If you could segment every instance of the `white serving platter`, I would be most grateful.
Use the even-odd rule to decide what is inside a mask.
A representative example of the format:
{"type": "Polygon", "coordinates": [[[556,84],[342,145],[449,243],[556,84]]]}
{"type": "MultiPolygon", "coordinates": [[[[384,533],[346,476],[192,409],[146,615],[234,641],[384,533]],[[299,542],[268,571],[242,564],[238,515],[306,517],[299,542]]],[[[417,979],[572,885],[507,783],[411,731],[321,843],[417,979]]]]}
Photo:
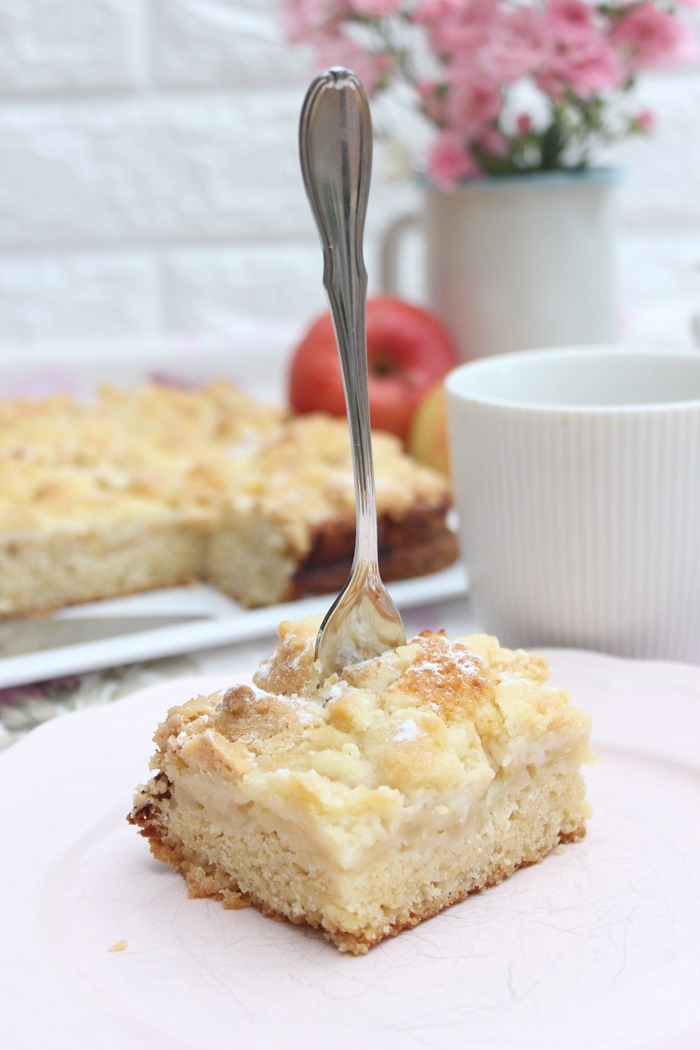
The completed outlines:
{"type": "MultiPolygon", "coordinates": [[[[54,678],[212,648],[274,635],[280,622],[285,619],[297,619],[311,613],[323,614],[329,607],[334,595],[323,595],[251,610],[245,608],[204,585],[194,587],[172,588],[129,597],[77,606],[51,617],[12,622],[12,639],[20,639],[13,648],[31,646],[30,650],[13,655],[0,656],[0,688],[40,682],[54,678]],[[89,640],[79,641],[81,633],[89,640]]],[[[465,596],[466,577],[460,564],[432,575],[393,583],[388,588],[399,608],[403,610],[465,596]]],[[[0,622],[0,654],[4,632],[9,635],[8,624],[0,622]]],[[[4,647],[5,653],[12,644],[10,640],[4,647]]]]}

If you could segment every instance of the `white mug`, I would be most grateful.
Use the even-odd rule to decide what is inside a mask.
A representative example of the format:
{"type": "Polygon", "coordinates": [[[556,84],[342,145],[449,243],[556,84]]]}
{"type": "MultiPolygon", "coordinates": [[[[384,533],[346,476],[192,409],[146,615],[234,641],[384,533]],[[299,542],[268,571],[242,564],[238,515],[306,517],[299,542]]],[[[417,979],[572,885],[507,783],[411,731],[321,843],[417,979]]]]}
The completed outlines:
{"type": "Polygon", "coordinates": [[[493,357],[457,367],[447,378],[448,427],[461,543],[475,616],[484,628],[511,646],[553,645],[592,649],[623,655],[700,662],[700,353],[609,346],[549,349],[493,357]]]}
{"type": "Polygon", "coordinates": [[[381,248],[381,281],[385,293],[402,295],[402,260],[408,229],[420,227],[425,241],[425,302],[451,330],[463,360],[523,349],[589,343],[608,343],[615,338],[614,205],[615,171],[596,169],[583,173],[560,173],[471,180],[448,191],[425,183],[421,216],[402,216],[385,233],[381,248]]]}

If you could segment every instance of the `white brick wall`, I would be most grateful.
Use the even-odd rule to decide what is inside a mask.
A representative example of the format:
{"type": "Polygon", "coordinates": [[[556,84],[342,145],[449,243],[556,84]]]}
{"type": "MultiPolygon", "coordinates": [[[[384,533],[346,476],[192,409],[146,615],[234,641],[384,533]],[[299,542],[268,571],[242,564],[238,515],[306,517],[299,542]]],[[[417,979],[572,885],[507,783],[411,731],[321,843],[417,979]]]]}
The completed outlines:
{"type": "MultiPolygon", "coordinates": [[[[275,16],[276,0],[0,0],[0,346],[30,345],[45,340],[229,330],[243,314],[301,323],[324,306],[319,245],[301,185],[297,156],[297,121],[310,70],[306,55],[283,44],[275,16]]],[[[629,143],[614,156],[628,171],[620,191],[619,290],[625,336],[688,340],[690,313],[700,309],[700,66],[682,73],[647,80],[643,96],[659,113],[660,131],[654,141],[629,143]]],[[[367,256],[373,290],[377,287],[377,245],[382,226],[415,202],[411,186],[390,184],[376,165],[368,225],[367,256]]]]}

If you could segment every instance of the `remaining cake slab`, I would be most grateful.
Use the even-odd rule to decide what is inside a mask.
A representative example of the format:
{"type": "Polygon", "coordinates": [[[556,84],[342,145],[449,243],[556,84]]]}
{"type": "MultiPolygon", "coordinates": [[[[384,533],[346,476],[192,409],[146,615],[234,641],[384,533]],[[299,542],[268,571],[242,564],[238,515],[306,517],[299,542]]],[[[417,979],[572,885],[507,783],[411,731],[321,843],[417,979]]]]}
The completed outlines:
{"type": "MultiPolygon", "coordinates": [[[[310,594],[339,591],[348,576],[353,554],[355,534],[355,493],[347,423],[321,414],[312,414],[291,419],[259,445],[246,461],[228,467],[221,462],[219,515],[206,550],[204,574],[213,584],[250,606],[272,604],[310,594]]],[[[450,490],[442,476],[422,467],[403,453],[398,439],[386,433],[373,434],[380,569],[387,580],[423,575],[455,562],[458,553],[456,537],[445,521],[450,504],[450,490]]]]}
{"type": "MultiPolygon", "coordinates": [[[[345,421],[319,415],[289,419],[277,409],[255,403],[223,380],[198,390],[146,384],[128,392],[106,387],[88,404],[57,396],[40,401],[0,402],[0,616],[22,616],[85,601],[204,579],[246,606],[268,605],[308,594],[339,590],[349,571],[354,543],[354,492],[349,438],[345,421]]],[[[446,567],[457,559],[457,542],[446,521],[451,495],[446,480],[411,460],[392,436],[377,434],[374,438],[380,530],[380,560],[387,580],[420,575],[446,567]]]]}
{"type": "Polygon", "coordinates": [[[195,508],[179,509],[138,485],[129,484],[112,472],[90,473],[68,466],[0,460],[0,615],[38,613],[79,602],[190,582],[199,577],[208,520],[195,508]]]}
{"type": "Polygon", "coordinates": [[[147,837],[154,856],[183,873],[191,896],[213,896],[234,909],[251,903],[266,914],[315,927],[340,949],[361,955],[378,942],[507,877],[519,867],[540,861],[558,844],[583,838],[588,810],[580,767],[588,757],[589,717],[570,705],[565,691],[548,685],[544,659],[501,648],[491,636],[478,635],[450,641],[442,634],[424,633],[406,645],[320,681],[313,648],[319,620],[281,624],[279,646],[248,684],[174,707],[156,733],[151,780],[139,789],[129,819],[147,837]]]}

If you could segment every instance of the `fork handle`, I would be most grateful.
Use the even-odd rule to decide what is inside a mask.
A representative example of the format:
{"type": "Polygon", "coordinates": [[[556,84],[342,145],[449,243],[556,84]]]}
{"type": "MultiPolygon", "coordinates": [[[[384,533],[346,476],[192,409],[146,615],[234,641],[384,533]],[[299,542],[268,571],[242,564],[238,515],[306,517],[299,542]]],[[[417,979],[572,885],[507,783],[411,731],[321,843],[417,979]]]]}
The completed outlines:
{"type": "Polygon", "coordinates": [[[356,565],[359,560],[377,564],[376,502],[372,456],[367,378],[366,328],[365,321],[367,278],[362,248],[372,163],[372,126],[367,98],[359,79],[348,69],[332,68],[316,78],[310,86],[302,109],[299,134],[300,157],[303,180],[322,243],[324,263],[323,283],[328,296],[342,369],[353,456],[357,514],[356,565]]]}

